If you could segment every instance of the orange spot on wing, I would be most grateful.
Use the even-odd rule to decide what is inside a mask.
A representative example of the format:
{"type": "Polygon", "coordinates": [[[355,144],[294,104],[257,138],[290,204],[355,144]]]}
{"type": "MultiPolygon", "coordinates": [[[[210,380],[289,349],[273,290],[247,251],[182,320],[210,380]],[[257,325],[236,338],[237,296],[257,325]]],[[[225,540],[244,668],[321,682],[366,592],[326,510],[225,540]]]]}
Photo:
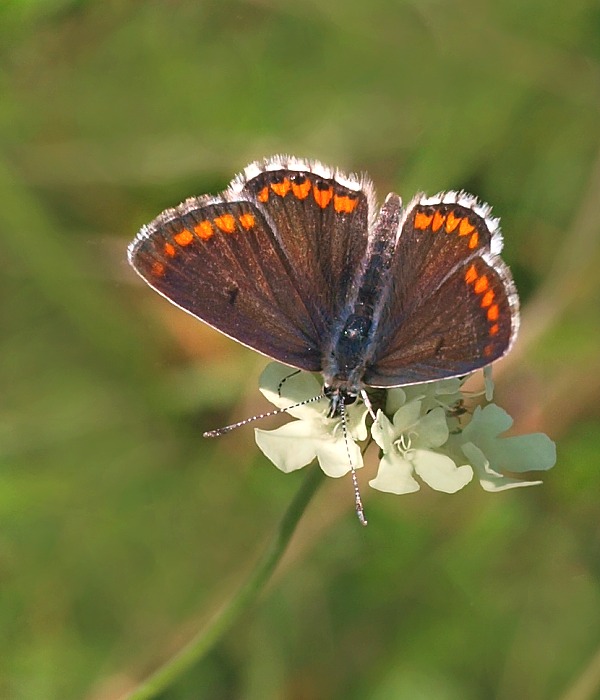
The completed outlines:
{"type": "Polygon", "coordinates": [[[484,295],[481,301],[481,307],[485,308],[489,307],[492,303],[494,298],[494,294],[493,290],[489,289],[484,295]]]}
{"type": "Polygon", "coordinates": [[[478,275],[475,266],[472,264],[467,271],[464,278],[466,283],[469,284],[473,282],[477,279],[478,275]]]}
{"type": "Polygon", "coordinates": [[[499,331],[499,325],[496,323],[492,325],[489,330],[489,334],[492,336],[495,336],[499,331]]]}
{"type": "Polygon", "coordinates": [[[488,345],[484,347],[484,349],[483,353],[485,357],[490,357],[493,353],[493,347],[492,345],[488,345]]]}
{"type": "Polygon", "coordinates": [[[236,225],[235,218],[229,214],[225,214],[221,216],[214,219],[214,223],[219,229],[225,233],[232,234],[236,229],[236,225]]]}
{"type": "Polygon", "coordinates": [[[466,217],[461,219],[459,227],[459,235],[464,236],[468,235],[473,232],[475,228],[466,217]]]}
{"type": "Polygon", "coordinates": [[[432,224],[432,229],[435,233],[440,229],[445,219],[445,217],[439,210],[434,213],[432,224]]]}
{"type": "Polygon", "coordinates": [[[327,207],[331,201],[333,194],[333,188],[329,187],[326,189],[320,189],[316,186],[313,186],[313,192],[314,198],[317,204],[323,209],[327,207]]]}
{"type": "Polygon", "coordinates": [[[428,215],[423,212],[416,212],[414,222],[414,227],[419,230],[425,230],[430,224],[434,215],[428,215]]]}
{"type": "Polygon", "coordinates": [[[291,188],[291,184],[289,179],[285,178],[282,182],[276,183],[271,183],[271,188],[275,194],[279,195],[279,196],[283,197],[289,192],[291,188]]]}
{"type": "Polygon", "coordinates": [[[357,204],[357,199],[345,195],[341,196],[335,195],[334,198],[334,208],[337,213],[351,213],[356,208],[357,204]]]}
{"type": "Polygon", "coordinates": [[[194,231],[198,237],[203,240],[207,240],[213,236],[214,232],[211,224],[209,220],[205,220],[200,222],[194,227],[194,231]]]}
{"type": "Polygon", "coordinates": [[[303,182],[297,183],[292,182],[292,192],[295,197],[301,200],[305,199],[310,192],[312,186],[310,181],[306,178],[303,182]]]}
{"type": "Polygon", "coordinates": [[[479,242],[479,238],[476,230],[471,236],[469,240],[468,246],[471,250],[472,249],[476,248],[479,242]]]}
{"type": "Polygon", "coordinates": [[[488,277],[484,274],[477,280],[474,286],[474,289],[477,294],[484,292],[488,287],[488,277]]]}
{"type": "Polygon", "coordinates": [[[183,229],[182,231],[174,235],[174,239],[178,244],[182,246],[186,246],[190,244],[194,239],[193,235],[188,229],[183,229]]]}
{"type": "Polygon", "coordinates": [[[452,233],[456,228],[462,220],[460,217],[456,217],[452,210],[446,217],[446,233],[452,233]]]}
{"type": "Polygon", "coordinates": [[[168,242],[164,244],[164,251],[166,255],[170,257],[174,257],[176,253],[176,249],[175,248],[172,244],[168,242]]]}
{"type": "Polygon", "coordinates": [[[258,200],[263,203],[268,201],[269,195],[269,191],[267,186],[266,186],[261,190],[260,190],[257,196],[258,200]]]}
{"type": "Polygon", "coordinates": [[[497,321],[499,317],[499,308],[497,304],[492,304],[488,309],[487,313],[487,317],[489,321],[497,321]]]}
{"type": "Polygon", "coordinates": [[[254,227],[255,223],[255,216],[249,213],[240,215],[239,220],[241,225],[245,230],[249,230],[250,228],[254,227]]]}
{"type": "Polygon", "coordinates": [[[156,261],[152,264],[151,270],[152,274],[156,276],[163,276],[165,272],[165,266],[162,262],[156,261]]]}

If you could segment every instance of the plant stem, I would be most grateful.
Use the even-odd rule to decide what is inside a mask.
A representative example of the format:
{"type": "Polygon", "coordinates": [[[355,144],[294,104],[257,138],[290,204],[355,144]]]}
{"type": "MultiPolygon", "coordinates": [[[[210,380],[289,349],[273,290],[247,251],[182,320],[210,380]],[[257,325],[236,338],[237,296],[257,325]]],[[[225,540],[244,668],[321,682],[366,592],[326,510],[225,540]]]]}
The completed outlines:
{"type": "Polygon", "coordinates": [[[242,614],[254,604],[283,555],[292,536],[306,508],[324,477],[319,466],[311,466],[301,487],[287,509],[268,547],[247,580],[233,596],[197,634],[194,638],[133,691],[126,696],[127,700],[145,700],[156,697],[203,657],[229,629],[242,614]]]}

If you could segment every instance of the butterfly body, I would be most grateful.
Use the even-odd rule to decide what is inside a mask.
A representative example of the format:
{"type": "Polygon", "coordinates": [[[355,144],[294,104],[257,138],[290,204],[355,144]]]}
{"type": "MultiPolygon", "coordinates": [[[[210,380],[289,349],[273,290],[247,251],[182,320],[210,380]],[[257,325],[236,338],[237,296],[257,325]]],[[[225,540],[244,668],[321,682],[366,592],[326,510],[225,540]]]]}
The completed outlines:
{"type": "Polygon", "coordinates": [[[357,396],[365,387],[364,376],[373,360],[379,338],[379,324],[387,299],[389,287],[390,262],[394,244],[394,234],[398,227],[401,210],[401,199],[396,195],[390,195],[384,204],[375,223],[364,263],[357,272],[348,302],[332,325],[331,344],[325,350],[322,365],[325,386],[329,388],[329,394],[333,397],[338,390],[346,399],[357,396]]]}
{"type": "Polygon", "coordinates": [[[279,156],[249,165],[220,196],[190,198],[175,209],[168,209],[142,229],[129,248],[129,260],[137,272],[155,289],[179,307],[245,345],[295,368],[322,373],[332,415],[340,412],[340,404],[351,403],[365,387],[391,387],[464,375],[488,364],[508,352],[518,329],[518,299],[509,269],[499,257],[502,241],[497,220],[490,217],[490,209],[466,193],[448,192],[429,198],[417,194],[405,208],[399,196],[391,193],[378,212],[371,181],[309,161],[279,156]]]}

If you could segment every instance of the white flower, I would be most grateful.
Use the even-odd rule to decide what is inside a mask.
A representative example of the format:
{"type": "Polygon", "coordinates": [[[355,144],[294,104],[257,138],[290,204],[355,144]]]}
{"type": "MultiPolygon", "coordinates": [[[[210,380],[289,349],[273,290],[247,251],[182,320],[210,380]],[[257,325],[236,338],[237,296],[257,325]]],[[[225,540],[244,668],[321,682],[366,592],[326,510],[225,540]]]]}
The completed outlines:
{"type": "Polygon", "coordinates": [[[528,481],[514,478],[506,475],[523,472],[547,470],[553,467],[556,461],[556,446],[545,434],[539,433],[503,438],[497,437],[512,426],[513,420],[504,410],[493,403],[482,408],[477,406],[470,422],[464,429],[458,440],[461,449],[475,470],[483,488],[488,491],[499,491],[516,487],[540,484],[540,481],[528,481]]]}
{"type": "MultiPolygon", "coordinates": [[[[462,389],[465,377],[387,390],[385,397],[385,412],[379,410],[371,429],[371,436],[383,452],[376,477],[369,482],[374,489],[397,494],[411,493],[420,489],[420,480],[439,491],[454,493],[471,481],[475,473],[485,491],[496,491],[542,483],[520,479],[515,476],[528,471],[551,469],[556,460],[555,444],[543,433],[512,437],[500,437],[513,423],[509,415],[495,404],[475,408],[472,416],[464,409],[462,389]]],[[[316,458],[326,476],[339,477],[364,466],[359,442],[365,443],[369,435],[366,424],[369,412],[361,400],[346,406],[346,437],[344,433],[341,417],[327,418],[330,401],[323,396],[321,384],[313,375],[271,362],[261,375],[260,390],[271,402],[297,419],[275,430],[255,429],[256,442],[264,454],[282,471],[291,472],[306,466],[316,458]]],[[[485,391],[471,396],[484,396],[489,401],[494,393],[490,372],[485,372],[485,391]]]]}
{"type": "Polygon", "coordinates": [[[410,400],[422,400],[421,412],[425,413],[431,409],[440,406],[445,409],[450,409],[464,397],[460,390],[465,379],[451,378],[432,382],[389,389],[387,393],[386,404],[386,414],[393,415],[402,406],[410,400]]]}
{"type": "Polygon", "coordinates": [[[260,377],[260,389],[267,399],[280,408],[286,408],[296,403],[315,397],[323,397],[316,401],[290,409],[286,412],[299,419],[274,430],[255,429],[255,437],[258,447],[279,469],[287,473],[304,467],[316,458],[325,474],[332,477],[341,477],[348,473],[353,465],[356,470],[363,466],[362,452],[355,441],[365,441],[368,435],[366,424],[367,408],[360,402],[347,406],[346,412],[348,435],[345,441],[340,417],[328,418],[329,400],[322,396],[322,385],[309,373],[299,372],[277,363],[270,363],[260,377]]]}
{"type": "Polygon", "coordinates": [[[471,481],[474,472],[469,465],[457,466],[450,457],[435,450],[447,442],[449,434],[445,410],[440,405],[422,415],[424,399],[413,399],[400,407],[395,413],[392,422],[380,411],[372,428],[372,436],[384,452],[376,478],[369,482],[372,487],[382,491],[398,494],[410,493],[419,490],[420,486],[414,476],[417,475],[432,488],[449,493],[455,492],[471,481]]]}

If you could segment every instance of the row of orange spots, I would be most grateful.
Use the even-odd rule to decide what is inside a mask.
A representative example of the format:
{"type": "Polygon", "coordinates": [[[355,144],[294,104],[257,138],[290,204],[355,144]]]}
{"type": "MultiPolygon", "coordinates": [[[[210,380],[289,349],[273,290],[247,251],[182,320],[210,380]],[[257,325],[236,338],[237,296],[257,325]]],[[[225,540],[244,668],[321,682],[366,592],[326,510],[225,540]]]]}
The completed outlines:
{"type": "MultiPolygon", "coordinates": [[[[212,220],[202,220],[193,227],[193,230],[187,229],[183,229],[173,235],[173,241],[182,247],[190,245],[196,238],[203,240],[209,240],[215,233],[215,227],[224,233],[231,234],[235,233],[238,223],[245,230],[251,229],[256,223],[255,216],[250,213],[240,214],[237,220],[232,214],[226,214],[216,217],[212,220]]],[[[170,242],[165,242],[163,246],[163,252],[167,257],[172,258],[176,256],[177,251],[174,245],[170,242]]],[[[152,273],[157,276],[162,276],[165,272],[165,265],[161,262],[155,261],[152,266],[152,273]]]]}
{"type": "Polygon", "coordinates": [[[342,195],[334,194],[333,187],[329,186],[323,189],[319,188],[317,185],[313,185],[308,178],[298,182],[291,181],[286,177],[280,182],[275,182],[262,188],[258,193],[257,197],[260,202],[264,203],[268,201],[269,195],[269,189],[279,196],[284,197],[290,192],[298,199],[302,200],[306,199],[312,190],[314,199],[318,206],[324,209],[333,201],[334,208],[337,213],[352,213],[357,205],[358,199],[349,195],[342,195]]]}
{"type": "MultiPolygon", "coordinates": [[[[218,229],[224,233],[231,234],[235,233],[238,223],[243,229],[248,230],[255,226],[256,221],[254,215],[250,213],[244,213],[239,216],[237,220],[232,214],[224,214],[214,218],[212,222],[208,220],[201,221],[195,225],[193,230],[196,235],[203,240],[207,240],[213,236],[215,232],[213,225],[218,229]]],[[[183,231],[175,235],[174,239],[183,246],[187,245],[193,241],[194,237],[186,228],[183,231]]]]}
{"type": "MultiPolygon", "coordinates": [[[[497,323],[499,316],[499,308],[498,304],[494,302],[495,295],[494,291],[490,288],[489,280],[486,274],[478,274],[474,264],[472,264],[465,273],[464,280],[469,285],[473,284],[473,289],[476,294],[481,297],[480,304],[481,308],[486,309],[487,320],[491,324],[489,328],[489,335],[493,337],[499,332],[499,324],[497,323]]],[[[489,345],[484,348],[484,355],[488,356],[492,354],[493,350],[493,346],[489,345]]]]}
{"type": "Polygon", "coordinates": [[[450,211],[447,215],[442,213],[439,209],[432,214],[428,214],[423,211],[417,211],[414,220],[414,227],[418,230],[424,230],[431,226],[432,232],[438,232],[445,223],[445,232],[449,234],[457,230],[458,236],[469,236],[468,247],[472,249],[476,248],[479,243],[479,235],[473,224],[469,221],[468,217],[457,217],[454,211],[450,211]]]}

